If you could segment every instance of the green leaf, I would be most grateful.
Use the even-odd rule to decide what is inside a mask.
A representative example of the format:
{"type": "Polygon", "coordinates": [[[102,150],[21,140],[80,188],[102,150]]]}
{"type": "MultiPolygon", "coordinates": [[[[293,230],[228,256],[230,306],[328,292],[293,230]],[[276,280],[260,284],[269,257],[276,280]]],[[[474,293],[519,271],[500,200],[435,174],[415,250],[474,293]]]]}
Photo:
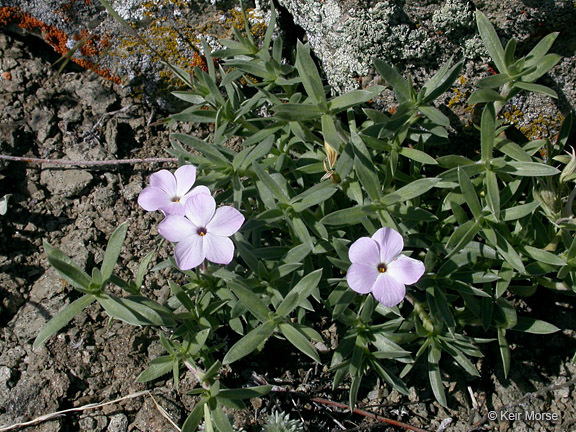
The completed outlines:
{"type": "Polygon", "coordinates": [[[198,427],[203,419],[204,413],[204,406],[210,399],[204,396],[194,407],[194,408],[190,414],[187,418],[182,427],[182,432],[196,432],[198,427]]]}
{"type": "Polygon", "coordinates": [[[458,176],[460,188],[462,192],[464,198],[475,219],[479,221],[482,217],[482,207],[478,198],[478,196],[473,184],[468,176],[464,170],[458,168],[458,176]]]}
{"type": "Polygon", "coordinates": [[[125,221],[116,229],[109,239],[101,267],[102,278],[104,282],[109,279],[117,262],[120,253],[127,233],[127,224],[125,221]]]}
{"type": "Polygon", "coordinates": [[[498,328],[498,343],[501,357],[503,365],[503,369],[505,378],[507,378],[509,373],[510,367],[510,363],[511,355],[509,345],[507,341],[505,336],[506,330],[502,328],[498,328]]]}
{"type": "Polygon", "coordinates": [[[434,123],[441,126],[446,127],[450,127],[450,122],[448,118],[441,111],[434,107],[430,106],[419,106],[419,110],[434,123]]]}
{"type": "Polygon", "coordinates": [[[494,28],[488,19],[480,10],[476,10],[476,18],[478,30],[486,48],[496,67],[500,73],[506,73],[507,69],[505,63],[505,53],[499,38],[494,28]]]}
{"type": "Polygon", "coordinates": [[[450,237],[447,242],[446,247],[450,252],[449,256],[445,258],[447,259],[459,251],[469,243],[476,235],[480,229],[480,219],[476,220],[469,220],[464,223],[458,227],[450,237]]]}
{"type": "Polygon", "coordinates": [[[225,356],[222,362],[224,365],[232,363],[242,358],[251,353],[266,341],[274,332],[276,328],[276,324],[272,321],[268,321],[263,324],[255,328],[243,337],[232,346],[225,356]]]}
{"type": "Polygon", "coordinates": [[[58,314],[48,321],[37,336],[33,344],[33,349],[37,348],[41,345],[49,338],[68,324],[74,317],[88,306],[95,300],[95,296],[91,295],[85,295],[74,301],[61,310],[58,314]]]}
{"type": "Polygon", "coordinates": [[[255,162],[251,165],[259,179],[264,185],[272,194],[275,198],[278,201],[285,204],[289,204],[289,199],[287,195],[271,176],[264,170],[260,164],[255,162]]]}
{"type": "Polygon", "coordinates": [[[498,187],[497,179],[496,174],[492,171],[487,171],[484,180],[484,184],[488,206],[497,221],[500,219],[500,191],[498,187]]]}
{"type": "Polygon", "coordinates": [[[370,359],[370,365],[373,370],[390,385],[399,392],[407,396],[411,393],[409,390],[401,379],[397,376],[391,372],[385,369],[378,361],[370,359]]]}
{"type": "Polygon", "coordinates": [[[343,143],[344,143],[342,138],[336,129],[335,121],[331,114],[324,114],[321,118],[322,134],[324,138],[324,142],[329,144],[331,146],[337,151],[339,151],[343,143]]]}
{"type": "Polygon", "coordinates": [[[376,59],[372,60],[377,71],[393,88],[396,97],[400,103],[406,102],[411,100],[411,88],[410,83],[401,76],[396,69],[380,59],[376,59]]]}
{"type": "Polygon", "coordinates": [[[125,322],[129,324],[138,326],[143,325],[153,325],[171,327],[176,324],[171,310],[145,297],[139,296],[118,297],[111,294],[102,294],[97,297],[97,300],[111,317],[125,322]]]}
{"type": "Polygon", "coordinates": [[[554,325],[545,321],[540,320],[527,317],[518,317],[518,320],[516,326],[512,328],[512,330],[526,332],[524,333],[539,334],[551,334],[560,331],[560,329],[554,325]]]}
{"type": "Polygon", "coordinates": [[[482,161],[486,163],[492,159],[492,155],[495,136],[495,129],[496,115],[495,108],[493,103],[489,103],[484,107],[481,119],[481,153],[482,161]]]}
{"type": "Polygon", "coordinates": [[[422,178],[416,180],[401,188],[384,196],[380,201],[383,205],[388,206],[400,202],[411,200],[418,197],[432,189],[437,184],[442,180],[438,178],[422,178]]]}
{"type": "Polygon", "coordinates": [[[441,68],[422,88],[420,93],[423,95],[422,102],[427,103],[431,102],[444,93],[450,88],[459,75],[463,66],[463,62],[456,63],[453,67],[448,70],[449,67],[452,62],[452,56],[441,68]]]}
{"type": "Polygon", "coordinates": [[[71,259],[58,249],[52,246],[47,241],[43,240],[43,245],[49,262],[66,281],[82,292],[87,292],[90,290],[91,278],[72,261],[71,259]]]}
{"type": "Polygon", "coordinates": [[[232,292],[237,296],[240,301],[259,321],[264,322],[268,321],[269,317],[271,311],[261,299],[254,292],[235,282],[229,282],[228,285],[232,292]]]}
{"type": "Polygon", "coordinates": [[[229,165],[230,161],[217,149],[216,145],[209,144],[204,141],[192,136],[176,133],[170,135],[170,137],[196,150],[205,156],[210,160],[215,163],[221,165],[229,165]]]}
{"type": "Polygon", "coordinates": [[[512,78],[507,74],[499,74],[486,77],[479,80],[476,85],[482,89],[496,89],[512,81],[512,78]]]}
{"type": "Polygon", "coordinates": [[[399,154],[420,163],[425,164],[434,165],[438,165],[438,163],[433,157],[422,151],[415,149],[407,147],[402,147],[399,152],[399,154]]]}
{"type": "Polygon", "coordinates": [[[140,264],[138,268],[136,276],[135,283],[139,291],[143,283],[143,280],[147,270],[147,268],[150,262],[154,256],[155,255],[155,251],[153,250],[148,253],[144,258],[140,264]]]}
{"type": "Polygon", "coordinates": [[[557,255],[547,251],[530,246],[526,245],[524,248],[527,254],[535,260],[543,263],[548,264],[555,266],[564,266],[567,264],[566,261],[557,255]]]}
{"type": "Polygon", "coordinates": [[[539,41],[539,43],[524,57],[526,62],[525,65],[526,67],[537,66],[542,59],[547,53],[560,33],[556,32],[547,35],[539,41]]]}
{"type": "Polygon", "coordinates": [[[222,389],[218,395],[219,398],[240,400],[253,398],[262,397],[269,393],[275,386],[269,385],[261,385],[263,386],[250,387],[246,388],[228,389],[222,389]]]}
{"type": "Polygon", "coordinates": [[[204,97],[198,94],[194,93],[190,91],[175,91],[171,94],[178,98],[185,101],[196,105],[197,104],[203,104],[206,102],[204,97]]]}
{"type": "Polygon", "coordinates": [[[533,177],[550,176],[560,174],[560,171],[556,168],[552,166],[536,162],[509,161],[503,168],[495,168],[495,171],[507,173],[513,175],[529,177],[533,177]]]}
{"type": "Polygon", "coordinates": [[[506,98],[499,93],[494,90],[490,89],[481,89],[474,91],[468,100],[468,104],[471,105],[482,103],[499,102],[505,102],[506,98]]]}
{"type": "Polygon", "coordinates": [[[310,54],[310,49],[309,45],[304,45],[298,40],[295,66],[302,80],[302,83],[307,93],[318,106],[322,112],[326,112],[328,108],[327,107],[326,97],[321,79],[317,68],[310,54]]]}
{"type": "Polygon", "coordinates": [[[354,169],[360,182],[367,193],[371,200],[376,201],[381,197],[381,188],[376,169],[370,156],[370,154],[364,143],[358,134],[354,130],[351,133],[351,142],[354,146],[354,152],[355,156],[354,161],[354,169]]]}
{"type": "Polygon", "coordinates": [[[536,70],[527,74],[522,77],[523,82],[533,82],[535,81],[550,70],[555,66],[562,60],[562,56],[555,54],[549,54],[542,57],[543,58],[536,63],[536,70]]]}
{"type": "Polygon", "coordinates": [[[275,112],[275,117],[281,120],[290,121],[309,121],[321,117],[324,113],[318,106],[306,103],[297,104],[293,103],[284,103],[286,104],[275,105],[271,107],[271,110],[275,112]]]}
{"type": "Polygon", "coordinates": [[[514,83],[514,87],[529,91],[546,95],[557,99],[558,97],[557,93],[552,89],[546,86],[538,84],[527,82],[518,81],[514,83]]]}
{"type": "Polygon", "coordinates": [[[315,361],[320,364],[321,362],[320,358],[316,350],[307,338],[299,331],[291,325],[287,323],[280,323],[279,328],[281,332],[292,345],[315,361]]]}
{"type": "Polygon", "coordinates": [[[321,223],[325,225],[352,225],[361,222],[366,216],[374,214],[376,208],[372,205],[364,205],[362,206],[351,207],[335,211],[327,215],[320,220],[321,223]]]}
{"type": "Polygon", "coordinates": [[[510,39],[506,45],[504,55],[504,62],[507,69],[508,71],[513,66],[516,61],[515,60],[515,53],[517,44],[516,40],[513,38],[511,39],[510,39]]]}
{"type": "Polygon", "coordinates": [[[341,95],[335,97],[328,102],[328,108],[331,113],[335,114],[339,112],[366,102],[372,99],[382,92],[386,87],[377,85],[361,90],[353,90],[341,95]]]}
{"type": "Polygon", "coordinates": [[[221,432],[234,432],[234,429],[230,423],[228,416],[224,412],[221,406],[218,404],[215,409],[212,410],[212,416],[214,423],[216,427],[216,431],[221,432]]]}
{"type": "Polygon", "coordinates": [[[318,188],[315,186],[298,195],[291,200],[292,205],[295,211],[299,213],[310,207],[323,203],[338,191],[338,189],[329,183],[320,183],[318,188]]]}
{"type": "Polygon", "coordinates": [[[249,150],[245,157],[239,160],[234,159],[233,163],[234,169],[245,169],[249,166],[254,162],[259,162],[259,160],[268,155],[273,147],[274,141],[274,136],[269,136],[251,149],[246,149],[243,151],[249,150]]]}
{"type": "Polygon", "coordinates": [[[169,355],[165,355],[156,358],[151,361],[149,367],[142,372],[136,379],[136,382],[146,382],[154,380],[172,371],[174,362],[173,358],[169,355]]]}
{"type": "Polygon", "coordinates": [[[277,308],[276,312],[279,316],[286,317],[304,300],[310,295],[313,289],[317,287],[322,275],[323,269],[318,269],[313,272],[308,274],[298,282],[298,284],[293,288],[291,290],[277,308]]]}
{"type": "Polygon", "coordinates": [[[429,379],[434,395],[436,399],[442,406],[447,407],[447,401],[442,380],[440,368],[439,363],[441,357],[441,353],[440,349],[433,345],[431,345],[429,350],[428,357],[428,373],[429,379]]]}

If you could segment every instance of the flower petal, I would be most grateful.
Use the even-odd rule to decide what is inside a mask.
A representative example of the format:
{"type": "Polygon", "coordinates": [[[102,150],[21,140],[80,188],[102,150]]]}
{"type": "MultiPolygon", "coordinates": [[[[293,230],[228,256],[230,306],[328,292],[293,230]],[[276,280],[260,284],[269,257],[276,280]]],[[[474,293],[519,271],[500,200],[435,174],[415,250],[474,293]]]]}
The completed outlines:
{"type": "Polygon", "coordinates": [[[400,303],[404,298],[406,294],[406,290],[405,285],[395,279],[387,273],[380,273],[373,286],[372,294],[380,303],[387,307],[393,307],[400,303]]]}
{"type": "Polygon", "coordinates": [[[165,192],[168,196],[170,200],[171,199],[176,196],[176,180],[173,174],[166,170],[161,170],[151,175],[150,180],[150,185],[158,188],[165,192]]]}
{"type": "Polygon", "coordinates": [[[225,206],[217,209],[212,219],[206,227],[208,232],[221,236],[230,236],[239,230],[245,219],[243,215],[236,209],[230,206],[225,206]]]}
{"type": "Polygon", "coordinates": [[[227,237],[219,236],[208,232],[204,237],[206,257],[208,261],[219,264],[228,264],[232,261],[234,254],[234,245],[231,239],[227,237]]]}
{"type": "Polygon", "coordinates": [[[185,214],[185,210],[184,205],[180,202],[174,202],[170,201],[168,204],[164,205],[159,208],[166,216],[171,215],[179,215],[184,216],[185,214]]]}
{"type": "Polygon", "coordinates": [[[176,245],[175,254],[176,263],[181,270],[188,270],[198,266],[203,262],[206,257],[205,252],[205,237],[195,234],[176,245]]]}
{"type": "Polygon", "coordinates": [[[351,289],[361,294],[366,294],[372,291],[373,284],[374,284],[380,273],[378,271],[376,266],[372,265],[367,265],[359,263],[354,263],[349,268],[346,275],[346,281],[351,289]]]}
{"type": "Polygon", "coordinates": [[[206,227],[214,215],[216,206],[214,198],[210,195],[200,193],[192,196],[187,199],[185,205],[185,213],[187,218],[198,227],[206,227]]]}
{"type": "Polygon", "coordinates": [[[421,278],[425,271],[425,265],[420,261],[403,255],[399,255],[398,258],[389,263],[387,267],[387,272],[392,278],[401,283],[408,285],[416,283],[421,278]]]}
{"type": "Polygon", "coordinates": [[[349,249],[349,258],[352,263],[356,263],[370,265],[376,268],[380,262],[379,249],[377,242],[368,237],[362,237],[354,242],[349,249]]]}
{"type": "Polygon", "coordinates": [[[187,193],[192,187],[196,179],[196,167],[192,165],[183,165],[176,170],[174,174],[176,181],[176,196],[181,197],[187,193]]]}
{"type": "Polygon", "coordinates": [[[378,244],[380,248],[380,262],[383,263],[388,264],[400,254],[404,246],[403,238],[398,232],[391,228],[386,227],[378,230],[372,237],[378,244]]]}
{"type": "Polygon", "coordinates": [[[168,215],[158,226],[158,231],[162,237],[172,242],[182,242],[192,236],[197,235],[197,227],[185,217],[180,215],[168,215]]]}
{"type": "Polygon", "coordinates": [[[171,203],[170,197],[161,189],[157,187],[152,186],[148,186],[140,192],[138,199],[138,203],[144,210],[149,211],[155,211],[171,203]]]}
{"type": "Polygon", "coordinates": [[[209,189],[205,186],[200,185],[202,186],[199,186],[195,187],[185,194],[180,197],[180,204],[181,202],[183,206],[187,200],[192,196],[193,196],[197,194],[206,194],[210,195],[211,193],[209,189]]]}

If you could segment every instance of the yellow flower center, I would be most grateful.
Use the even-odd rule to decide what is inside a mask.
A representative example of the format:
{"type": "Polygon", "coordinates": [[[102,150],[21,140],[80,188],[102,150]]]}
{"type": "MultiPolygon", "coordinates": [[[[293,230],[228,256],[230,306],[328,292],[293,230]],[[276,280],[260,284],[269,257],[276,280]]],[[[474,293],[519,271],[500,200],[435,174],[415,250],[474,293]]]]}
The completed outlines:
{"type": "Polygon", "coordinates": [[[377,268],[380,273],[385,273],[387,270],[386,264],[382,263],[378,265],[377,268]]]}

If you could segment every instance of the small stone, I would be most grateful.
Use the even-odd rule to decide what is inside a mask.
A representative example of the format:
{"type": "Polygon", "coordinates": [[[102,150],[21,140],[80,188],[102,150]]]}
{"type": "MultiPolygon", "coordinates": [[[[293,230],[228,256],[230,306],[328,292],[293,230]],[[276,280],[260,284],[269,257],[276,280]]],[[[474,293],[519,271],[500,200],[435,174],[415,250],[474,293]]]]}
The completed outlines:
{"type": "Polygon", "coordinates": [[[124,414],[120,413],[110,417],[110,421],[106,432],[126,432],[128,427],[128,419],[124,414]]]}
{"type": "Polygon", "coordinates": [[[73,169],[63,169],[61,170],[50,170],[42,171],[40,178],[40,183],[46,186],[51,193],[57,195],[61,195],[65,197],[72,197],[80,195],[94,178],[88,171],[73,169]]]}

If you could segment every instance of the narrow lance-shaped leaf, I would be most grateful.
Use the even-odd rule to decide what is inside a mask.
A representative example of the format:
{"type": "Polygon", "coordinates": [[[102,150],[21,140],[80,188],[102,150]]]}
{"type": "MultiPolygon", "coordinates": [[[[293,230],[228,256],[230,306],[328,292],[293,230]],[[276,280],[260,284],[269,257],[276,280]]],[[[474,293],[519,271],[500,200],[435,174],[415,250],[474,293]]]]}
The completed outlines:
{"type": "Polygon", "coordinates": [[[115,265],[117,261],[125,239],[127,231],[127,224],[125,221],[117,228],[111,236],[108,243],[104,256],[101,268],[102,277],[103,281],[108,280],[112,274],[115,265]]]}
{"type": "Polygon", "coordinates": [[[64,308],[45,325],[36,338],[33,344],[33,349],[37,348],[41,345],[49,338],[64,327],[79,313],[92,303],[96,298],[92,295],[84,295],[84,296],[76,300],[64,308]]]}
{"type": "Polygon", "coordinates": [[[310,47],[299,42],[297,45],[296,63],[295,65],[302,80],[302,83],[306,91],[323,112],[327,112],[327,103],[323,85],[317,68],[310,54],[310,47]]]}
{"type": "Polygon", "coordinates": [[[232,363],[242,358],[251,353],[266,341],[274,332],[276,328],[276,324],[273,321],[269,321],[259,326],[247,334],[232,346],[222,361],[224,365],[232,363]]]}
{"type": "Polygon", "coordinates": [[[499,38],[494,28],[488,19],[480,10],[476,10],[476,16],[477,26],[481,37],[489,54],[500,73],[506,73],[507,71],[504,58],[505,58],[504,48],[503,48],[499,38]]]}
{"type": "Polygon", "coordinates": [[[66,281],[82,292],[86,292],[90,290],[91,278],[67,256],[58,249],[54,247],[44,240],[43,245],[49,262],[66,281]]]}
{"type": "Polygon", "coordinates": [[[459,166],[458,171],[458,177],[460,188],[462,192],[463,196],[475,219],[478,220],[482,217],[482,208],[476,191],[473,184],[468,176],[464,170],[463,171],[459,166]]]}
{"type": "Polygon", "coordinates": [[[486,195],[487,202],[490,209],[496,220],[500,220],[500,192],[498,186],[496,174],[492,171],[487,171],[484,179],[484,183],[486,195]]]}
{"type": "Polygon", "coordinates": [[[428,371],[429,379],[434,395],[436,399],[442,406],[447,407],[447,401],[442,381],[441,373],[439,363],[441,356],[441,352],[439,348],[433,343],[430,347],[428,355],[428,371]]]}
{"type": "Polygon", "coordinates": [[[481,151],[482,161],[485,163],[489,162],[492,158],[495,135],[495,127],[496,117],[495,108],[493,103],[488,103],[484,108],[481,119],[481,151]]]}
{"type": "Polygon", "coordinates": [[[312,345],[308,339],[299,331],[290,324],[286,323],[280,323],[279,328],[282,334],[287,338],[289,342],[293,345],[299,350],[311,358],[318,363],[322,363],[316,349],[312,345]]]}
{"type": "Polygon", "coordinates": [[[293,288],[291,290],[277,308],[276,313],[280,316],[286,317],[298,306],[300,302],[308,297],[312,291],[318,284],[321,278],[323,270],[319,269],[313,272],[308,274],[298,282],[298,284],[293,288]]]}

